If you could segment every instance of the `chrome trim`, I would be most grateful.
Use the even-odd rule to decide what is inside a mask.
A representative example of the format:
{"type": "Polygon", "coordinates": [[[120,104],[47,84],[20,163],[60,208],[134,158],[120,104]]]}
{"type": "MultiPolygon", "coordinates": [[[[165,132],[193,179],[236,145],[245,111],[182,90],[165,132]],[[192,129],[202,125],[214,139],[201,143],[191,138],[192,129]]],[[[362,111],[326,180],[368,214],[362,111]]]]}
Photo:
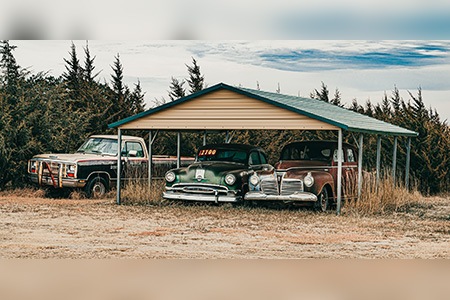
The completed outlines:
{"type": "Polygon", "coordinates": [[[302,180],[295,178],[282,178],[280,186],[280,194],[284,196],[298,192],[303,192],[304,190],[304,184],[302,180]]]}
{"type": "Polygon", "coordinates": [[[238,202],[242,200],[242,197],[240,196],[211,195],[197,194],[175,193],[177,192],[166,191],[168,192],[163,192],[163,198],[169,200],[182,200],[191,201],[214,202],[238,202]]]}
{"type": "Polygon", "coordinates": [[[251,192],[246,193],[243,200],[250,201],[294,201],[301,202],[314,202],[318,199],[316,195],[312,193],[306,192],[299,192],[288,195],[268,195],[264,193],[255,191],[251,191],[251,192]]]}
{"type": "MultiPolygon", "coordinates": [[[[336,169],[339,167],[337,166],[307,166],[303,167],[293,167],[286,169],[277,169],[276,172],[285,172],[293,170],[299,170],[318,169],[336,169]]],[[[352,165],[346,166],[348,165],[343,165],[343,168],[358,168],[358,166],[356,165],[352,165]]]]}
{"type": "Polygon", "coordinates": [[[214,184],[198,183],[179,183],[172,185],[172,188],[179,188],[193,186],[208,187],[222,189],[226,190],[227,192],[229,191],[228,187],[221,185],[214,184]]]}
{"type": "Polygon", "coordinates": [[[278,183],[274,177],[273,179],[265,180],[261,180],[260,185],[261,191],[267,194],[273,195],[277,195],[279,194],[278,183]]]}

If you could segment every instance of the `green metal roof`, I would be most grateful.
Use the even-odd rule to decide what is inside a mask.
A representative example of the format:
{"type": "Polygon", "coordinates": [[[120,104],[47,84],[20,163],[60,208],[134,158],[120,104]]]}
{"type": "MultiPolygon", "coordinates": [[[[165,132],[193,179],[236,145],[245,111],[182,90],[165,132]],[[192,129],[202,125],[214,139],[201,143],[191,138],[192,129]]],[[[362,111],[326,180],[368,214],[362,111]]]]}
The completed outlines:
{"type": "Polygon", "coordinates": [[[110,128],[115,128],[127,123],[169,108],[178,104],[186,102],[215,91],[223,89],[228,90],[289,110],[336,126],[347,131],[386,135],[407,136],[417,136],[418,133],[350,110],[320,100],[293,96],[251,89],[231,86],[223,83],[219,83],[206,89],[155,108],[121,120],[109,125],[110,128]]]}

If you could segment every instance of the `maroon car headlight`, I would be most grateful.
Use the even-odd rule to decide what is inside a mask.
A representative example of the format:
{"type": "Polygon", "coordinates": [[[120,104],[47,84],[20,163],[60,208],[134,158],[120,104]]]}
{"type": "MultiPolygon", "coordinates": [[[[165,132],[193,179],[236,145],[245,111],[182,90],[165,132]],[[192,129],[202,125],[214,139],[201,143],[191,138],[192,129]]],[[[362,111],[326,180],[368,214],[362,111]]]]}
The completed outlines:
{"type": "Polygon", "coordinates": [[[313,186],[314,182],[314,178],[311,173],[312,172],[308,172],[308,173],[304,178],[303,180],[306,187],[308,187],[308,188],[313,186]]]}
{"type": "Polygon", "coordinates": [[[232,174],[227,174],[225,177],[225,182],[226,184],[231,186],[232,185],[236,182],[236,177],[232,174]]]}
{"type": "Polygon", "coordinates": [[[250,182],[253,186],[257,186],[258,185],[260,181],[259,177],[255,174],[251,176],[249,180],[250,182]]]}

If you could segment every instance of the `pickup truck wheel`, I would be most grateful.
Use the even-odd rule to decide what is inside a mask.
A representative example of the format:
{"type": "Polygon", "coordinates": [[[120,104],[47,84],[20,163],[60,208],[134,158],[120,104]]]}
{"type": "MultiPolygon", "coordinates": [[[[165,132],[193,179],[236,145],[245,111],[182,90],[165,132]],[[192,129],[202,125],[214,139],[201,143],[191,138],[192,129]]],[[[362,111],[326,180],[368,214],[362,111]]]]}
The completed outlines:
{"type": "Polygon", "coordinates": [[[324,212],[329,208],[329,199],[328,192],[325,186],[322,190],[318,195],[318,199],[315,203],[314,205],[314,209],[317,211],[324,212]]]}
{"type": "Polygon", "coordinates": [[[88,198],[99,198],[106,194],[108,187],[106,182],[103,178],[99,177],[95,177],[88,182],[85,188],[85,192],[88,198]]]}

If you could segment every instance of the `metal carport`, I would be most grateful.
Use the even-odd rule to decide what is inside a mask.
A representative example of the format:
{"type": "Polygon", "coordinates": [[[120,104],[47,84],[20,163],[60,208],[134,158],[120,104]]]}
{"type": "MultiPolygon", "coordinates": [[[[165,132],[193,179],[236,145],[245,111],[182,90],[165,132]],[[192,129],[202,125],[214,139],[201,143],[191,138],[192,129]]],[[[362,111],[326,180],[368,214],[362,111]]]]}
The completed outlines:
{"type": "MultiPolygon", "coordinates": [[[[110,124],[109,128],[118,128],[118,145],[121,145],[121,129],[150,130],[149,147],[149,154],[150,160],[152,153],[152,130],[197,130],[201,131],[212,130],[264,129],[283,130],[327,130],[338,131],[338,170],[337,197],[337,214],[340,214],[342,189],[341,185],[342,167],[342,130],[359,133],[359,155],[358,194],[361,193],[363,133],[378,134],[377,149],[377,179],[379,178],[380,166],[381,135],[389,135],[394,137],[393,166],[395,171],[397,141],[397,137],[402,136],[408,137],[405,179],[407,185],[409,174],[409,164],[411,137],[416,137],[417,133],[323,101],[239,87],[235,87],[220,83],[190,95],[110,124]]],[[[119,151],[117,162],[118,175],[117,186],[117,203],[120,204],[120,195],[121,151],[119,151]]],[[[151,163],[149,163],[149,182],[151,182],[151,163]]],[[[180,137],[178,133],[178,157],[180,157],[179,145],[180,137]]]]}

